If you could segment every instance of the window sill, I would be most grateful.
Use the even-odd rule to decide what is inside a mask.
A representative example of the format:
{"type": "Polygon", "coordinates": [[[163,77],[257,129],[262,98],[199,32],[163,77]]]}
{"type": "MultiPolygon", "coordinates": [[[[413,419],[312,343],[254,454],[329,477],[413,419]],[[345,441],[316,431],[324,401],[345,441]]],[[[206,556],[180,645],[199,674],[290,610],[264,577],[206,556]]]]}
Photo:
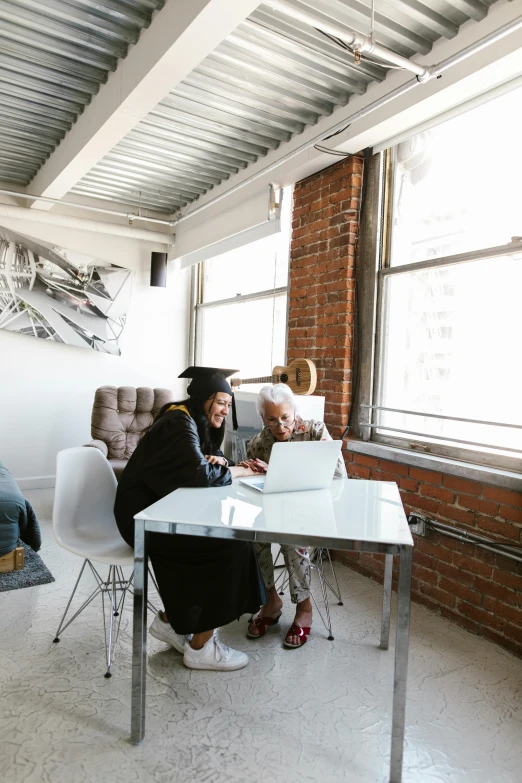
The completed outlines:
{"type": "Polygon", "coordinates": [[[484,466],[416,452],[412,452],[392,446],[373,442],[349,439],[343,443],[346,450],[421,468],[439,471],[443,473],[521,492],[522,488],[522,473],[518,473],[491,467],[484,466]]]}

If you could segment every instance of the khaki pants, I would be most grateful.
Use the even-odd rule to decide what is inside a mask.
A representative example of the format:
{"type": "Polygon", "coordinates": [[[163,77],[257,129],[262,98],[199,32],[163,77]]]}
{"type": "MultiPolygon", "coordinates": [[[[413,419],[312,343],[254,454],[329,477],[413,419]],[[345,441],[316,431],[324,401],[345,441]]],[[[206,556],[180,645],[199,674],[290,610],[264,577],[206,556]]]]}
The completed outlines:
{"type": "MultiPolygon", "coordinates": [[[[289,577],[289,587],[292,603],[298,603],[310,597],[310,581],[311,577],[310,554],[310,549],[306,547],[298,548],[287,545],[280,545],[289,577]]],[[[274,586],[274,565],[271,550],[271,543],[255,543],[254,546],[265,585],[267,590],[274,586]]]]}

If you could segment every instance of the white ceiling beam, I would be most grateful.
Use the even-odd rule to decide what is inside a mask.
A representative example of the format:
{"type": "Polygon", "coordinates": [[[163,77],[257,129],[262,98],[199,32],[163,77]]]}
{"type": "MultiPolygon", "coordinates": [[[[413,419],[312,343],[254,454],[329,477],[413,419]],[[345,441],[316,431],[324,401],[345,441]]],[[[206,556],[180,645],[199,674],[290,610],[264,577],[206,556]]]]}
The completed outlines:
{"type": "MultiPolygon", "coordinates": [[[[214,49],[233,30],[258,6],[260,0],[166,0],[165,7],[155,14],[150,27],[143,31],[136,45],[130,48],[128,56],[119,62],[118,66],[31,182],[28,191],[43,196],[60,199],[107,153],[214,49]]],[[[31,206],[49,210],[53,205],[36,200],[31,206]]]]}

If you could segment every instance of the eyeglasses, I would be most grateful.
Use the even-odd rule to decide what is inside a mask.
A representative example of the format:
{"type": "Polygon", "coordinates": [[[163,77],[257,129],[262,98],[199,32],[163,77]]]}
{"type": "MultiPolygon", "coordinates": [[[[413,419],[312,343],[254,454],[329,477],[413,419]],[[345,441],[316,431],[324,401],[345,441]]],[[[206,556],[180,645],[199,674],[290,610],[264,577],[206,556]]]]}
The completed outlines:
{"type": "Polygon", "coordinates": [[[280,427],[286,428],[292,425],[295,421],[295,417],[287,417],[285,416],[280,419],[268,419],[265,424],[271,429],[277,429],[280,427]]]}

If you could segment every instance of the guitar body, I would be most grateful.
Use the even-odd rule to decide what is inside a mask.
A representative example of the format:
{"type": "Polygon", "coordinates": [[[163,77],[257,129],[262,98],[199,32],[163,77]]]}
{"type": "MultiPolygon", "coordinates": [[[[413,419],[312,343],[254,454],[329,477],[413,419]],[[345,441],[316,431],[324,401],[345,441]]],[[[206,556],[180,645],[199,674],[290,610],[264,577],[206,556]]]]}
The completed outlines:
{"type": "Polygon", "coordinates": [[[232,387],[236,387],[243,384],[268,382],[273,384],[284,383],[288,385],[294,394],[299,395],[311,395],[315,390],[317,382],[317,375],[315,366],[312,361],[302,358],[294,360],[289,366],[277,366],[273,368],[272,375],[247,379],[231,378],[230,381],[232,387]]]}
{"type": "Polygon", "coordinates": [[[317,382],[317,375],[315,366],[309,359],[301,359],[293,360],[289,366],[277,366],[272,369],[272,376],[280,379],[273,382],[281,382],[287,384],[295,395],[311,395],[315,390],[317,382]]]}

